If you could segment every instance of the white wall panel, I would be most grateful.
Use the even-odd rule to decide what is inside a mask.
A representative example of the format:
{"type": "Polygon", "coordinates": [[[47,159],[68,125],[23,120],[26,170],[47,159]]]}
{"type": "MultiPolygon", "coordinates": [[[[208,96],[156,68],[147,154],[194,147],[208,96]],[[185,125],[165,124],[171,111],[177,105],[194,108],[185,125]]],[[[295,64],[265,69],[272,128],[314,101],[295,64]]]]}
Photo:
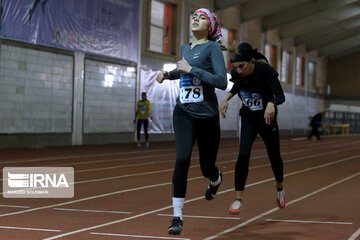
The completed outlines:
{"type": "Polygon", "coordinates": [[[84,133],[109,133],[130,132],[134,131],[133,121],[134,117],[136,75],[136,68],[115,64],[100,62],[92,60],[85,60],[85,85],[84,108],[84,133]]]}
{"type": "Polygon", "coordinates": [[[72,106],[73,59],[73,57],[54,53],[1,44],[0,84],[1,116],[0,133],[64,133],[71,132],[72,106]]]}

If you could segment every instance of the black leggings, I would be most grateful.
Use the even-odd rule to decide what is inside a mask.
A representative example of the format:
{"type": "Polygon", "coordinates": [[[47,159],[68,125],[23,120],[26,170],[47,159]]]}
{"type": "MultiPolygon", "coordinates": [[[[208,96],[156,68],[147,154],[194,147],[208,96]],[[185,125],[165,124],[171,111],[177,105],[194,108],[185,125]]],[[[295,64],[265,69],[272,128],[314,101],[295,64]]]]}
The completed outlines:
{"type": "Polygon", "coordinates": [[[199,159],[202,173],[204,177],[208,178],[212,181],[216,181],[218,179],[219,171],[215,165],[220,139],[220,131],[219,116],[211,117],[213,118],[201,119],[195,118],[189,115],[176,105],[173,115],[173,123],[175,132],[176,146],[176,163],[172,181],[173,185],[173,197],[181,198],[185,198],[186,192],[188,171],[190,166],[191,156],[194,143],[196,138],[198,144],[199,154],[199,159]]]}
{"type": "Polygon", "coordinates": [[[235,190],[240,191],[244,190],[246,181],[248,175],[251,150],[254,141],[258,133],[259,133],[265,143],[268,155],[275,178],[276,182],[282,183],[283,179],[283,162],[280,153],[279,130],[277,122],[275,120],[268,126],[263,118],[256,117],[240,116],[239,122],[240,142],[240,148],[238,158],[235,169],[235,190]]]}
{"type": "Polygon", "coordinates": [[[313,138],[311,137],[315,135],[318,141],[320,138],[320,134],[318,128],[322,125],[315,124],[313,124],[311,125],[312,129],[308,136],[308,140],[309,139],[313,138]]]}
{"type": "Polygon", "coordinates": [[[143,120],[139,119],[137,121],[137,140],[140,141],[140,133],[142,124],[144,124],[144,132],[146,141],[148,141],[148,125],[149,121],[147,119],[143,120]]]}

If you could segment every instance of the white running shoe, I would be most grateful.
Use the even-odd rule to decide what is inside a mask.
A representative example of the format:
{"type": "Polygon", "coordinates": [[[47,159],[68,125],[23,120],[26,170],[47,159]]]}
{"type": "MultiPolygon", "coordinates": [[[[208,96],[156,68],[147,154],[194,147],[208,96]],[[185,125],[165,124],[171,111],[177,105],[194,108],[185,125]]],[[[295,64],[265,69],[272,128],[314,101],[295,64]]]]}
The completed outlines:
{"type": "Polygon", "coordinates": [[[282,189],[281,191],[277,191],[277,199],[276,199],[278,207],[281,209],[285,207],[286,205],[286,200],[284,190],[282,189]]]}
{"type": "Polygon", "coordinates": [[[229,209],[229,213],[232,215],[237,215],[239,214],[243,204],[242,205],[242,200],[240,199],[235,199],[233,203],[231,205],[229,209]]]}

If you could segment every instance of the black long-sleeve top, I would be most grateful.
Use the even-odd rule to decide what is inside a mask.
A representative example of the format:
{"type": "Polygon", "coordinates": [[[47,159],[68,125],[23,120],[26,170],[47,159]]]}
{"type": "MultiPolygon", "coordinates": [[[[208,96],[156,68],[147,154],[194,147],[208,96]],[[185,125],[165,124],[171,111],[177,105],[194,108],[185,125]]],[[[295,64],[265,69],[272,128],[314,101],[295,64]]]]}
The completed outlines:
{"type": "Polygon", "coordinates": [[[234,95],[238,94],[243,104],[240,110],[240,115],[244,116],[249,114],[263,116],[268,102],[273,102],[277,113],[277,106],[281,104],[285,101],[285,96],[278,77],[279,75],[269,64],[255,62],[254,70],[252,74],[245,77],[241,77],[234,69],[231,73],[232,77],[230,81],[235,82],[230,92],[234,95]]]}

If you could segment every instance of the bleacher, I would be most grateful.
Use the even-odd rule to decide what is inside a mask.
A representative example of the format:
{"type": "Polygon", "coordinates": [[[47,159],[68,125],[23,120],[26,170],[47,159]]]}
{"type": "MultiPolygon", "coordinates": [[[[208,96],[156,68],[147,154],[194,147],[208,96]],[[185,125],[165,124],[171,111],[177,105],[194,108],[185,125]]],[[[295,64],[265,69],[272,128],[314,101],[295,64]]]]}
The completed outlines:
{"type": "Polygon", "coordinates": [[[331,104],[329,108],[324,111],[324,115],[322,127],[324,128],[327,135],[332,135],[341,134],[345,135],[352,134],[360,134],[360,106],[354,106],[335,104],[331,104]]]}

